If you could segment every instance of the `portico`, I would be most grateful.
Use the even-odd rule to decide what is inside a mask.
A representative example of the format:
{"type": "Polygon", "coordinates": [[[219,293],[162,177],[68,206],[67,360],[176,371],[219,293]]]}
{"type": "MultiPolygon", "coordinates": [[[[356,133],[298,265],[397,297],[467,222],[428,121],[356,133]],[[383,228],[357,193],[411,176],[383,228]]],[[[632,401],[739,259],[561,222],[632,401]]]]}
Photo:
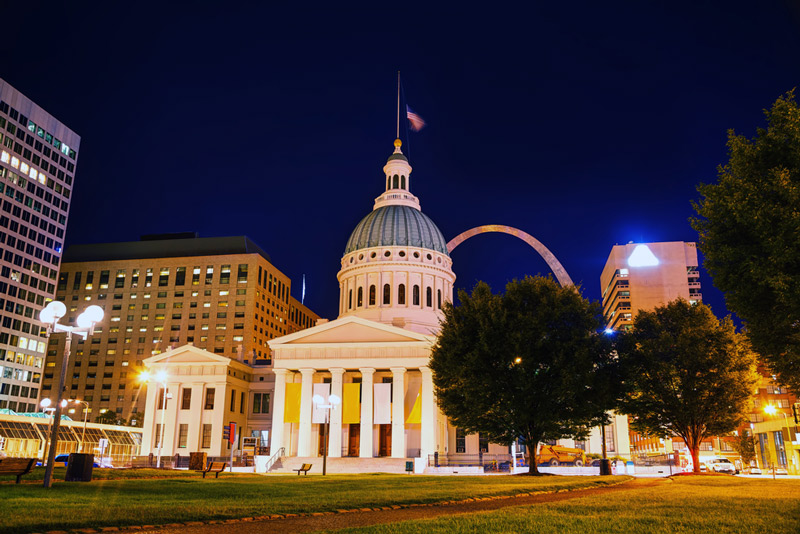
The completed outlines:
{"type": "Polygon", "coordinates": [[[274,340],[270,344],[273,354],[276,401],[273,417],[271,451],[278,451],[282,446],[287,456],[310,457],[321,453],[320,435],[325,415],[313,406],[312,397],[317,394],[326,399],[331,394],[336,394],[343,402],[331,410],[328,456],[332,458],[345,456],[365,458],[381,457],[402,458],[426,457],[436,451],[435,431],[438,412],[434,399],[431,373],[427,365],[434,337],[357,317],[349,316],[274,340]]]}

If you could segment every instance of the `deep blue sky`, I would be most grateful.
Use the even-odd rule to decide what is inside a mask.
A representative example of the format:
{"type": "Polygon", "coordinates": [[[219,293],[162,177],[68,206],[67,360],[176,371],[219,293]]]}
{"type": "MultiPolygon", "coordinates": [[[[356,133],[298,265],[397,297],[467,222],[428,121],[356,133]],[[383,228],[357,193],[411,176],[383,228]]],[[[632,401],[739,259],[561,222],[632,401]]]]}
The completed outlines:
{"type": "MultiPolygon", "coordinates": [[[[396,70],[402,71],[406,100],[429,124],[409,140],[413,190],[447,239],[480,224],[509,224],[529,232],[551,249],[589,298],[600,298],[599,276],[612,245],[632,241],[696,240],[688,221],[697,182],[715,180],[717,165],[725,161],[727,128],[751,136],[763,121],[762,111],[800,79],[800,8],[788,1],[549,3],[545,6],[505,7],[502,3],[456,4],[446,8],[384,2],[360,8],[337,3],[303,4],[300,8],[191,2],[173,7],[147,3],[1,1],[3,44],[0,48],[0,75],[82,136],[66,244],[130,240],[147,233],[196,230],[203,236],[248,235],[269,252],[275,265],[294,280],[293,293],[299,299],[301,274],[307,276],[307,304],[321,315],[335,318],[338,298],[336,275],[347,236],[383,189],[382,169],[394,139],[396,70]]],[[[453,253],[459,287],[472,287],[477,279],[488,280],[497,290],[511,278],[548,271],[546,265],[529,247],[509,236],[493,234],[472,238],[453,253]]],[[[703,277],[704,298],[720,313],[724,312],[723,296],[703,277]]]]}

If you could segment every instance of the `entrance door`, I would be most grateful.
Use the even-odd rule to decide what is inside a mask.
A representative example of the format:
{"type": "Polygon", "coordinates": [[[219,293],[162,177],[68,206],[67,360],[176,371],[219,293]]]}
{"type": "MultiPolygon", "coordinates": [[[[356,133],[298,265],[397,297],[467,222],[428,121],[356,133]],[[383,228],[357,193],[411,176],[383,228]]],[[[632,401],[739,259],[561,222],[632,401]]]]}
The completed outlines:
{"type": "Polygon", "coordinates": [[[325,450],[326,444],[327,433],[324,424],[320,424],[319,440],[318,447],[318,456],[323,456],[323,451],[325,450]]]}
{"type": "Polygon", "coordinates": [[[348,441],[347,456],[354,457],[358,457],[360,454],[360,424],[349,424],[348,435],[348,441]]]}
{"type": "Polygon", "coordinates": [[[392,436],[392,424],[381,424],[379,433],[379,456],[391,456],[392,436]]]}

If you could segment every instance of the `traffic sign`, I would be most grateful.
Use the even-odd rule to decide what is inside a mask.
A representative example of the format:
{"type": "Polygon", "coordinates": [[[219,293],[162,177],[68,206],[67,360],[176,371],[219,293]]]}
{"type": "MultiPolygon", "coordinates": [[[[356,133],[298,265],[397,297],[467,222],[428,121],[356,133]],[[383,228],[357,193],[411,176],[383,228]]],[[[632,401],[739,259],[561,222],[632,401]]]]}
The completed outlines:
{"type": "Polygon", "coordinates": [[[230,422],[229,426],[228,439],[231,444],[235,443],[236,439],[236,426],[237,426],[235,422],[230,422]]]}

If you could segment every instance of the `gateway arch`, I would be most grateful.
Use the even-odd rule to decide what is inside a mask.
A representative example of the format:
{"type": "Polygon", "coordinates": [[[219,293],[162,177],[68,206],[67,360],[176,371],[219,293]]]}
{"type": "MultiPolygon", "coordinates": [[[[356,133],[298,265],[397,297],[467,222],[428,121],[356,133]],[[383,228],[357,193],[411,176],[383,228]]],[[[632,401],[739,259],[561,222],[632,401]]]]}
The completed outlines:
{"type": "Polygon", "coordinates": [[[517,237],[535,249],[546,262],[554,274],[560,285],[564,287],[574,285],[570,277],[564,268],[551,251],[535,238],[529,234],[519,229],[504,225],[483,225],[466,231],[460,234],[447,243],[447,248],[448,252],[452,252],[457,246],[469,238],[479,234],[493,232],[505,233],[517,237]]]}

